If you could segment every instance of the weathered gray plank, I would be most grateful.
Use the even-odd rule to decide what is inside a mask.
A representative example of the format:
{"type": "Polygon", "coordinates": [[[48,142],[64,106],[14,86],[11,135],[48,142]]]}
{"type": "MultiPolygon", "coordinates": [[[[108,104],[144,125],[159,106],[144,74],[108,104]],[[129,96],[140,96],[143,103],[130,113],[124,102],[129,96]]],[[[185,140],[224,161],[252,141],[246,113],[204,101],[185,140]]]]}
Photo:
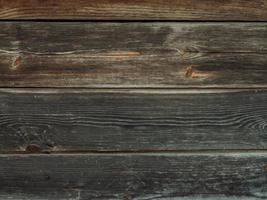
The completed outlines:
{"type": "Polygon", "coordinates": [[[135,200],[158,199],[183,199],[186,197],[193,199],[203,198],[214,199],[267,199],[267,177],[266,173],[267,153],[245,153],[225,153],[210,154],[210,153],[198,154],[114,154],[54,155],[44,156],[36,155],[34,156],[0,155],[0,199],[6,199],[10,198],[21,199],[31,198],[34,199],[75,199],[79,200],[92,199],[131,199],[135,200]]]}
{"type": "Polygon", "coordinates": [[[193,52],[267,52],[267,22],[256,23],[244,22],[192,22],[188,23],[184,22],[158,22],[144,23],[140,22],[122,23],[90,22],[0,22],[0,32],[2,40],[0,42],[2,51],[27,52],[32,52],[36,54],[67,54],[83,52],[111,52],[115,50],[131,50],[145,49],[149,50],[160,49],[175,49],[180,52],[186,51],[193,52]]]}
{"type": "Polygon", "coordinates": [[[1,22],[0,27],[0,87],[93,87],[97,88],[108,87],[208,87],[266,87],[267,41],[267,23],[29,23],[1,22]]]}
{"type": "Polygon", "coordinates": [[[202,1],[196,0],[100,0],[96,1],[90,0],[56,0],[58,1],[50,0],[41,1],[39,0],[14,0],[10,1],[6,0],[0,0],[0,19],[67,19],[71,20],[84,19],[89,20],[93,19],[102,20],[230,20],[267,21],[267,11],[266,0],[255,0],[251,1],[247,0],[200,0],[202,1]]]}
{"type": "Polygon", "coordinates": [[[140,90],[113,90],[35,90],[2,90],[0,94],[0,151],[5,153],[12,152],[38,152],[42,151],[55,152],[61,151],[65,152],[88,151],[143,151],[217,149],[267,149],[267,110],[266,106],[267,98],[267,91],[203,90],[177,90],[140,90]]]}

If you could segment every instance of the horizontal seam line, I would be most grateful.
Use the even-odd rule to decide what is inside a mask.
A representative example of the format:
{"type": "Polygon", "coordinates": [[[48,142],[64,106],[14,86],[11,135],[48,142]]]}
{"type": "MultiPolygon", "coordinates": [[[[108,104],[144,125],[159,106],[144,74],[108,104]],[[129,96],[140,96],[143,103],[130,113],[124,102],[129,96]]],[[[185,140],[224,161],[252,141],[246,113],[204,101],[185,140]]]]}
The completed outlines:
{"type": "Polygon", "coordinates": [[[6,18],[0,19],[0,22],[27,22],[102,22],[116,22],[121,23],[142,22],[146,23],[157,22],[171,22],[188,23],[186,22],[195,23],[201,23],[205,22],[210,23],[208,22],[215,23],[242,23],[266,23],[267,21],[267,20],[208,20],[202,19],[204,20],[191,19],[185,20],[187,19],[180,19],[182,20],[176,19],[117,19],[110,17],[111,19],[84,19],[62,19],[64,18],[53,19],[49,18],[45,19],[39,18],[41,19],[35,18],[37,19],[32,19],[6,18]]]}
{"type": "Polygon", "coordinates": [[[96,151],[98,150],[92,151],[57,151],[53,152],[47,151],[35,153],[30,153],[23,151],[10,151],[8,152],[0,151],[0,156],[3,155],[62,155],[60,154],[67,155],[90,155],[99,154],[103,155],[105,154],[109,155],[122,154],[128,155],[126,154],[137,154],[135,155],[142,154],[178,154],[176,155],[185,154],[234,154],[239,153],[243,154],[248,153],[267,153],[267,149],[205,149],[201,150],[143,150],[115,151],[96,151]]]}
{"type": "Polygon", "coordinates": [[[69,87],[62,87],[58,86],[52,87],[18,87],[14,86],[10,87],[0,87],[0,91],[2,89],[9,89],[18,90],[22,89],[29,90],[35,89],[33,90],[49,90],[53,89],[66,90],[73,91],[81,89],[82,90],[114,90],[123,91],[128,92],[126,91],[143,90],[160,90],[166,90],[166,89],[174,91],[177,90],[177,91],[182,90],[192,90],[196,89],[203,90],[230,90],[234,91],[236,90],[240,91],[241,90],[253,90],[251,91],[260,90],[266,90],[267,88],[267,84],[261,87],[260,86],[256,84],[256,86],[246,87],[231,86],[227,87],[226,86],[222,87],[204,86],[198,86],[200,87],[195,86],[189,87],[191,86],[171,87],[134,87],[136,86],[130,87],[129,86],[123,87],[77,87],[73,86],[69,87]]]}

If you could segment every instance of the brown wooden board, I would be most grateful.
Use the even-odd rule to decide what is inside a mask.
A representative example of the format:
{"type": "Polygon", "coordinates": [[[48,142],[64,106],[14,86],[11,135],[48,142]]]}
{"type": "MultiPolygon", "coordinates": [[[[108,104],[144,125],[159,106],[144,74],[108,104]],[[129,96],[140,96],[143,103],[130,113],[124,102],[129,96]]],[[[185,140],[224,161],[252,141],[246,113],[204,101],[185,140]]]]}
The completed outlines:
{"type": "Polygon", "coordinates": [[[70,152],[111,151],[132,151],[136,152],[153,151],[162,151],[222,149],[247,149],[262,150],[267,148],[267,110],[266,106],[267,98],[267,91],[211,90],[134,90],[55,90],[6,90],[0,91],[0,149],[1,153],[70,152]]]}
{"type": "Polygon", "coordinates": [[[245,200],[252,199],[267,199],[267,174],[266,170],[267,158],[267,153],[245,153],[219,153],[215,154],[205,153],[181,154],[96,154],[70,155],[36,155],[32,156],[12,155],[0,155],[0,199],[34,199],[38,200],[43,199],[85,200],[90,199],[119,199],[126,200],[130,199],[135,200],[160,199],[164,200],[175,199],[210,199],[221,199],[225,200],[236,199],[241,199],[245,200]]]}
{"type": "Polygon", "coordinates": [[[75,23],[25,22],[21,23],[15,22],[0,22],[0,87],[65,87],[118,88],[158,88],[162,87],[181,88],[197,87],[204,88],[231,88],[266,87],[267,61],[267,23],[86,23],[75,23]]]}
{"type": "Polygon", "coordinates": [[[78,0],[47,0],[43,1],[37,0],[0,0],[0,19],[44,19],[77,20],[196,20],[201,21],[205,20],[220,21],[229,21],[233,20],[242,21],[267,21],[267,5],[266,0],[200,0],[121,0],[78,0]]]}

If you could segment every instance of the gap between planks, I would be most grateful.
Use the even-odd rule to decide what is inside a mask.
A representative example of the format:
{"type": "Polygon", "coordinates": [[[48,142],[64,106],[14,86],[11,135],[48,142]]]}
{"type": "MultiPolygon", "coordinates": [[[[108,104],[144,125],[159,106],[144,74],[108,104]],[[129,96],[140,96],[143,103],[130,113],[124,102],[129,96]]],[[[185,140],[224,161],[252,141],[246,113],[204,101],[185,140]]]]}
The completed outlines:
{"type": "Polygon", "coordinates": [[[50,23],[48,22],[55,23],[67,22],[74,23],[80,23],[78,22],[85,23],[91,23],[89,22],[96,23],[158,23],[156,22],[163,23],[266,23],[267,21],[267,20],[263,20],[259,21],[255,20],[216,20],[217,21],[211,20],[198,20],[194,19],[190,20],[180,20],[170,19],[166,20],[162,19],[154,19],[156,20],[150,19],[135,19],[131,20],[115,19],[106,19],[102,20],[96,19],[18,19],[13,19],[9,18],[5,19],[0,18],[0,22],[17,22],[21,23],[26,22],[39,22],[50,23]]]}
{"type": "Polygon", "coordinates": [[[82,87],[76,88],[59,88],[55,87],[51,88],[48,87],[44,88],[37,88],[35,87],[31,88],[27,87],[27,88],[22,87],[20,88],[4,87],[0,89],[0,93],[29,94],[35,93],[38,94],[70,94],[75,93],[73,94],[94,93],[114,93],[137,94],[194,94],[217,93],[229,93],[244,92],[248,91],[255,92],[267,91],[267,87],[249,88],[226,88],[222,87],[214,88],[199,88],[195,87],[185,88],[80,88],[82,87]]]}

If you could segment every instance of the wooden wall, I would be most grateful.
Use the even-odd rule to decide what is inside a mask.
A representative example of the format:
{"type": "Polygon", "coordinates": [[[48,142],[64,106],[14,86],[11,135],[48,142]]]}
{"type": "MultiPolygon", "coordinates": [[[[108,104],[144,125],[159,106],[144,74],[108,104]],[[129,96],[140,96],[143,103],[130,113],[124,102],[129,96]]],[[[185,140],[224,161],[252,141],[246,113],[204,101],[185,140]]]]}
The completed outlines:
{"type": "Polygon", "coordinates": [[[79,0],[45,0],[0,0],[0,199],[31,200],[98,200],[102,199],[139,200],[233,200],[254,200],[267,199],[267,0],[261,0],[186,0],[79,0]]]}

